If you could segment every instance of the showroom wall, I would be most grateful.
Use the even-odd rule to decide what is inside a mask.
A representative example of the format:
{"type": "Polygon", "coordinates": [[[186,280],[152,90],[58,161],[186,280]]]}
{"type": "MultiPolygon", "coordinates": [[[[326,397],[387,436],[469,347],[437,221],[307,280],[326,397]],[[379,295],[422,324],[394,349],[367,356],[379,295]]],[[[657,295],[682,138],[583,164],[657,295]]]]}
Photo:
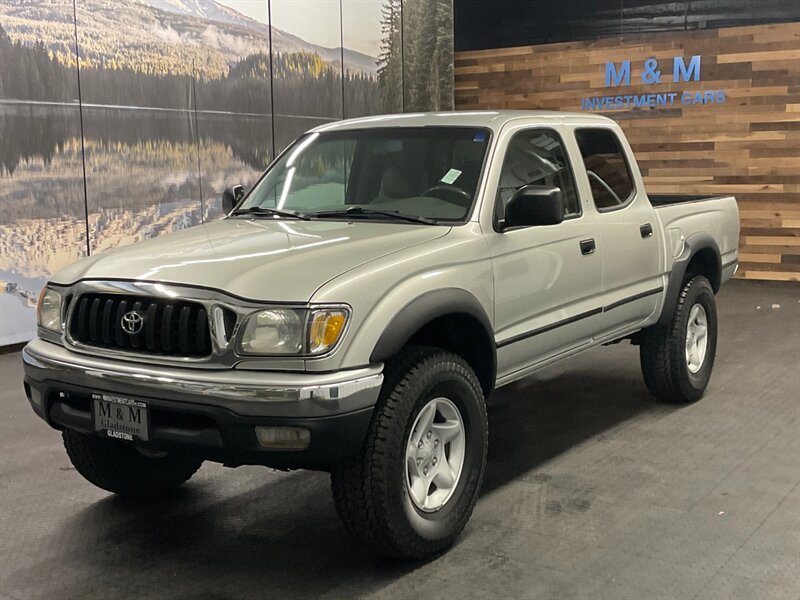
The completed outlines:
{"type": "Polygon", "coordinates": [[[457,108],[553,109],[602,114],[617,120],[625,131],[638,158],[648,190],[657,193],[694,194],[734,194],[741,212],[740,278],[800,281],[800,3],[771,0],[749,4],[740,0],[672,3],[624,0],[620,2],[573,2],[537,12],[507,12],[492,16],[478,11],[478,3],[456,3],[456,50],[455,79],[457,108]],[[505,47],[526,39],[527,45],[505,47]]]}
{"type": "Polygon", "coordinates": [[[453,108],[452,0],[0,0],[0,346],[26,340],[35,335],[34,310],[39,291],[53,271],[85,255],[191,226],[221,216],[220,194],[227,185],[250,182],[292,139],[317,124],[346,117],[410,110],[453,108]]]}

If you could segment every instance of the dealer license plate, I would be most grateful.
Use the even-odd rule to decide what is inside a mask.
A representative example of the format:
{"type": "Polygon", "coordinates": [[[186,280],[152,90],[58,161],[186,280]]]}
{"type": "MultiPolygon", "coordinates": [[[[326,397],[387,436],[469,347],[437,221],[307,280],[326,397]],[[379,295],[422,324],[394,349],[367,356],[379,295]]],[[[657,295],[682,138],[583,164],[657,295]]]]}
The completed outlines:
{"type": "Polygon", "coordinates": [[[92,393],[94,424],[95,431],[103,431],[107,437],[128,441],[138,440],[143,441],[149,440],[149,419],[147,403],[139,400],[105,393],[92,393]]]}

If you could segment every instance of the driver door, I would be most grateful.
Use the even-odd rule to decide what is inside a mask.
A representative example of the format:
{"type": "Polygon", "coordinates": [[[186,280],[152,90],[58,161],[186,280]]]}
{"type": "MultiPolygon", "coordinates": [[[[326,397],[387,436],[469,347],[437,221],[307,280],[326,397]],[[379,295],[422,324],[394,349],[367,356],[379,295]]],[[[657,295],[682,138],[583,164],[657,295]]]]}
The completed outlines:
{"type": "Polygon", "coordinates": [[[601,315],[597,308],[601,290],[602,260],[598,247],[592,243],[597,237],[594,213],[585,214],[575,181],[573,168],[560,129],[541,128],[516,128],[506,132],[499,144],[504,157],[501,171],[495,180],[496,194],[492,230],[486,234],[493,266],[495,295],[495,329],[498,352],[498,378],[510,377],[569,350],[590,342],[601,315]],[[561,224],[504,229],[504,207],[515,190],[527,184],[537,184],[559,187],[564,203],[565,219],[561,224]]]}

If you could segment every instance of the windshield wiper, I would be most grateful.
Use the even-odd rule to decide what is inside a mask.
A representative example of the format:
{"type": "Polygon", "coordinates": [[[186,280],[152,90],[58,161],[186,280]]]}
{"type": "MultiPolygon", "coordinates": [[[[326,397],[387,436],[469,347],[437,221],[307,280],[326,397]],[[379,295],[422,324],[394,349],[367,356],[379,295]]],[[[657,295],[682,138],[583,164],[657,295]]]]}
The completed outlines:
{"type": "Polygon", "coordinates": [[[288,211],[266,207],[253,206],[243,209],[237,210],[230,214],[233,216],[242,215],[272,215],[287,218],[291,218],[305,220],[310,220],[310,217],[302,213],[292,211],[288,211]]]}
{"type": "Polygon", "coordinates": [[[437,225],[438,221],[426,217],[401,213],[397,211],[392,211],[367,208],[360,206],[352,206],[346,209],[324,211],[313,213],[310,216],[317,217],[330,217],[358,215],[378,215],[406,221],[430,225],[437,225]]]}

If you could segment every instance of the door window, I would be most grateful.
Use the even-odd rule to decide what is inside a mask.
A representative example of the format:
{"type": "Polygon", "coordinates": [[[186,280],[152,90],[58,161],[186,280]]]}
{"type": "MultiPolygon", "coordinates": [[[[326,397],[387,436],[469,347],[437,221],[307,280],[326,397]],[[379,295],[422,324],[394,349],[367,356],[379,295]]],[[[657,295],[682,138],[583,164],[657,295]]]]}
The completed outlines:
{"type": "Polygon", "coordinates": [[[575,134],[589,181],[592,195],[595,205],[599,211],[612,210],[626,205],[633,195],[634,188],[630,171],[625,154],[617,137],[614,132],[608,129],[602,129],[583,128],[577,130],[575,134]]]}
{"type": "Polygon", "coordinates": [[[581,208],[576,189],[573,173],[560,137],[555,131],[543,129],[520,131],[513,136],[506,151],[498,187],[496,206],[496,220],[501,223],[504,217],[506,204],[516,191],[525,186],[533,184],[556,187],[561,190],[566,218],[581,216],[581,208]]]}

